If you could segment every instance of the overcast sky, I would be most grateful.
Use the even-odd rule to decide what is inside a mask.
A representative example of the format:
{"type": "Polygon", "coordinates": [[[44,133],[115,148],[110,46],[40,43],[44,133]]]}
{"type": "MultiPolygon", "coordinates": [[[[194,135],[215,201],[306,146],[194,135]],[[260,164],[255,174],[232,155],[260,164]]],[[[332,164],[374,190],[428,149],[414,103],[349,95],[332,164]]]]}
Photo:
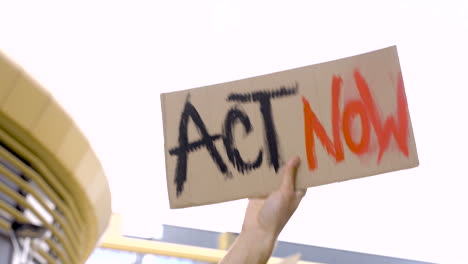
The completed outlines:
{"type": "Polygon", "coordinates": [[[134,228],[130,232],[157,236],[161,223],[218,231],[240,231],[246,200],[181,210],[169,210],[166,189],[162,127],[159,93],[219,83],[332,60],[394,45],[398,48],[420,162],[420,168],[310,189],[301,207],[284,230],[280,240],[389,256],[444,263],[468,263],[466,248],[468,241],[468,185],[466,163],[468,126],[467,117],[468,8],[465,1],[159,1],[75,1],[72,5],[65,1],[0,1],[0,49],[11,57],[47,88],[73,117],[89,139],[102,162],[110,182],[114,211],[124,214],[126,222],[134,228]]]}

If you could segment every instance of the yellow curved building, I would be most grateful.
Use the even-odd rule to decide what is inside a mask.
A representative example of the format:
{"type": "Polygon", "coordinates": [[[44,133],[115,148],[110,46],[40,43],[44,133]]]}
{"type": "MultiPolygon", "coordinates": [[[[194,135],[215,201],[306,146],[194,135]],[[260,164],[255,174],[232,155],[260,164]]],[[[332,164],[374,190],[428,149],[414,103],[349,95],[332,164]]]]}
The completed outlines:
{"type": "Polygon", "coordinates": [[[108,225],[111,214],[111,197],[108,183],[100,163],[85,137],[70,117],[46,90],[30,77],[25,71],[2,54],[0,54],[0,238],[11,241],[12,249],[10,256],[2,254],[1,259],[19,259],[21,263],[84,263],[97,245],[108,225]]]}

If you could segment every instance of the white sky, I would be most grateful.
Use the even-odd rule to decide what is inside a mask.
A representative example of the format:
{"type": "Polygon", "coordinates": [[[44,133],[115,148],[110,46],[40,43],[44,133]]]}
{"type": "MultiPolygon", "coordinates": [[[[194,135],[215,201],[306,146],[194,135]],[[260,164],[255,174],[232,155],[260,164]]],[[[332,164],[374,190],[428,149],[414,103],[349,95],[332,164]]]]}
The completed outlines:
{"type": "Polygon", "coordinates": [[[468,3],[460,1],[325,1],[239,1],[76,1],[72,5],[65,1],[0,1],[0,49],[24,67],[49,90],[74,118],[89,138],[100,158],[109,178],[113,199],[113,211],[124,214],[140,233],[142,228],[158,231],[158,224],[167,224],[219,231],[240,231],[246,201],[241,201],[181,210],[169,210],[166,190],[161,113],[159,97],[160,93],[229,81],[322,62],[394,45],[398,47],[421,166],[416,169],[310,189],[299,210],[284,230],[280,240],[389,256],[444,263],[468,263],[467,249],[468,245],[468,174],[466,166],[468,128],[466,114],[468,43],[468,3]]]}

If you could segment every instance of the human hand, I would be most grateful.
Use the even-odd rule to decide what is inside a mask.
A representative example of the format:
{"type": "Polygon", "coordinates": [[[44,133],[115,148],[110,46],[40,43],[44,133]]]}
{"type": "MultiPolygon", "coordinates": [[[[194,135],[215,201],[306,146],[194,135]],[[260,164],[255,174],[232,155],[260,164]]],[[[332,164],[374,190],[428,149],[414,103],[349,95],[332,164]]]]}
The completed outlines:
{"type": "Polygon", "coordinates": [[[284,227],[298,207],[302,199],[306,193],[306,189],[295,190],[296,171],[300,163],[299,157],[294,157],[288,161],[284,168],[282,182],[279,189],[270,194],[267,198],[261,199],[250,199],[246,212],[242,229],[242,233],[253,234],[257,237],[269,241],[275,242],[278,236],[284,227]]]}
{"type": "Polygon", "coordinates": [[[300,162],[299,158],[295,157],[289,161],[283,169],[283,178],[279,189],[271,193],[268,197],[261,199],[250,199],[246,212],[242,229],[240,234],[229,251],[220,263],[224,264],[239,263],[250,264],[267,263],[272,253],[276,240],[278,236],[297,208],[300,202],[306,193],[306,190],[295,190],[296,170],[300,162]]]}

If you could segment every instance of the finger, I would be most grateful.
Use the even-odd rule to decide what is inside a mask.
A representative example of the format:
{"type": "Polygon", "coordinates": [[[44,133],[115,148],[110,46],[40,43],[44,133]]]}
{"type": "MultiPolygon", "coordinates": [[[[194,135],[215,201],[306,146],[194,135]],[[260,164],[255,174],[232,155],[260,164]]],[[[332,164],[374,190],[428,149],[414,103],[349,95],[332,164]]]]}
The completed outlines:
{"type": "Polygon", "coordinates": [[[295,158],[290,159],[286,165],[285,169],[281,186],[281,190],[285,192],[293,192],[294,190],[295,184],[296,170],[299,165],[301,159],[297,156],[293,157],[295,158]]]}

